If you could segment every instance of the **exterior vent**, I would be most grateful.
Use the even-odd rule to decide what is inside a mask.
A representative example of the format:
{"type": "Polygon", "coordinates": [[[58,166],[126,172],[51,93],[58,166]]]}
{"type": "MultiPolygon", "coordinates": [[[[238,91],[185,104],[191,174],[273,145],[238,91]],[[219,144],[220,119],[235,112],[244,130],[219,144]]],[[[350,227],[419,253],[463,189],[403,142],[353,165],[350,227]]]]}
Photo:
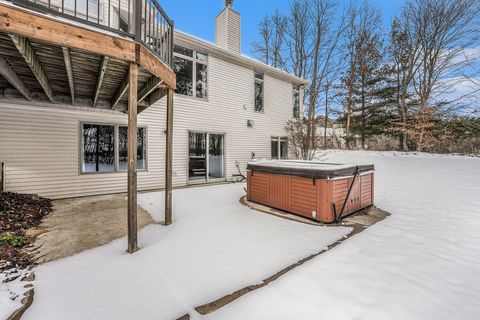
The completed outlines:
{"type": "Polygon", "coordinates": [[[247,120],[247,127],[249,128],[253,128],[254,126],[254,121],[252,120],[247,120]]]}

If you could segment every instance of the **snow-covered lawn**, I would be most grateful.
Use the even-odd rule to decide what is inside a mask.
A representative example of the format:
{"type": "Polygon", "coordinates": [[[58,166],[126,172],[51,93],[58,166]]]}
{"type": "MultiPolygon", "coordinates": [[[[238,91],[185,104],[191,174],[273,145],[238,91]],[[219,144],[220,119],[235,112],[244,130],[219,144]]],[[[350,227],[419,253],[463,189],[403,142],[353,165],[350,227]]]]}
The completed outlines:
{"type": "MultiPolygon", "coordinates": [[[[406,155],[396,153],[330,152],[322,159],[329,161],[372,163],[376,164],[376,205],[392,213],[390,217],[286,274],[265,287],[250,293],[208,316],[202,317],[193,308],[261,280],[304,257],[316,252],[348,233],[348,229],[311,226],[252,211],[238,204],[244,185],[238,184],[180,190],[174,192],[175,221],[172,226],[151,225],[141,231],[139,240],[142,250],[133,255],[125,255],[126,239],[120,239],[108,245],[41,266],[36,270],[35,301],[23,319],[173,319],[188,312],[195,319],[378,319],[421,320],[480,319],[480,159],[454,156],[406,155]]],[[[140,204],[158,220],[162,220],[163,196],[160,192],[140,195],[140,204]]],[[[8,300],[0,298],[3,311],[8,300]]]]}
{"type": "MultiPolygon", "coordinates": [[[[149,225],[138,234],[141,250],[132,255],[125,254],[126,240],[120,239],[110,244],[63,259],[39,266],[36,272],[34,303],[22,319],[42,320],[79,319],[156,319],[174,319],[187,313],[198,317],[193,308],[212,301],[246,286],[257,283],[303,258],[320,251],[328,245],[347,235],[352,229],[314,226],[286,220],[251,210],[240,204],[239,199],[244,193],[245,183],[194,188],[174,191],[174,222],[172,226],[149,225]]],[[[158,221],[163,220],[163,193],[140,194],[139,202],[158,221]]]]}
{"type": "Polygon", "coordinates": [[[401,320],[480,319],[480,159],[476,158],[424,155],[404,155],[393,153],[330,152],[322,159],[341,162],[373,162],[376,166],[376,205],[392,213],[390,217],[336,247],[293,270],[273,283],[241,298],[207,317],[211,319],[362,319],[374,320],[397,319],[401,320]]]}

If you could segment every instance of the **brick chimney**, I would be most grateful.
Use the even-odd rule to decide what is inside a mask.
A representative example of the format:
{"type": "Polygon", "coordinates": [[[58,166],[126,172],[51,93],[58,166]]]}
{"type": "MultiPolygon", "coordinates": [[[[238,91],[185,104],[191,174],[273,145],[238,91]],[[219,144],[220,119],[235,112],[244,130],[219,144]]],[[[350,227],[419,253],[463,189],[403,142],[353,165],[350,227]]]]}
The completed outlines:
{"type": "Polygon", "coordinates": [[[222,48],[237,54],[240,54],[241,50],[241,29],[240,14],[232,9],[233,5],[233,0],[225,0],[225,7],[223,11],[216,17],[216,24],[215,41],[216,45],[222,48]]]}

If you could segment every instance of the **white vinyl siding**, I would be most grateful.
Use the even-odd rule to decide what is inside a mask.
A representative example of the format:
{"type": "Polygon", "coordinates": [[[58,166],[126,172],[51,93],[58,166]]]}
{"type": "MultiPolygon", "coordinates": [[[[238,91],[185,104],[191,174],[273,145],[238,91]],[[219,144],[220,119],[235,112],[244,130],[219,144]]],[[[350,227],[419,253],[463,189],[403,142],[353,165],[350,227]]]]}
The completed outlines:
{"type": "MultiPolygon", "coordinates": [[[[6,188],[11,191],[29,193],[35,193],[54,198],[59,198],[112,193],[126,191],[127,176],[125,172],[117,173],[87,174],[81,174],[81,123],[98,123],[99,119],[106,123],[126,125],[127,121],[126,115],[118,113],[102,111],[83,111],[66,108],[28,106],[16,104],[7,104],[1,103],[0,110],[0,162],[5,162],[7,167],[6,188]]],[[[148,127],[148,152],[151,156],[148,161],[149,172],[138,172],[138,183],[140,191],[162,187],[164,172],[164,160],[157,155],[163,154],[164,140],[163,128],[154,118],[163,116],[163,110],[149,110],[150,115],[146,117],[139,116],[139,125],[148,127]]]]}
{"type": "Polygon", "coordinates": [[[225,8],[216,18],[216,44],[220,47],[234,53],[239,54],[241,50],[241,21],[240,14],[233,10],[229,8],[225,8]]]}
{"type": "MultiPolygon", "coordinates": [[[[29,106],[25,104],[0,103],[0,161],[7,164],[6,185],[7,191],[34,193],[54,198],[61,198],[121,192],[126,192],[128,174],[124,172],[80,175],[80,123],[104,123],[122,125],[127,125],[127,116],[118,112],[53,105],[43,107],[37,106],[29,106]]],[[[253,151],[258,159],[271,157],[270,137],[275,136],[285,136],[284,127],[286,121],[292,118],[292,83],[265,75],[264,113],[254,113],[253,84],[254,70],[209,55],[209,99],[195,99],[179,95],[174,97],[173,176],[174,186],[186,185],[188,181],[188,131],[218,132],[225,135],[225,178],[229,179],[238,172],[234,162],[239,161],[243,172],[253,151]],[[247,120],[254,120],[254,128],[247,128],[247,120]]],[[[165,121],[166,97],[147,109],[138,116],[138,125],[148,128],[147,150],[148,171],[138,172],[138,187],[140,191],[164,188],[165,121]]]]}

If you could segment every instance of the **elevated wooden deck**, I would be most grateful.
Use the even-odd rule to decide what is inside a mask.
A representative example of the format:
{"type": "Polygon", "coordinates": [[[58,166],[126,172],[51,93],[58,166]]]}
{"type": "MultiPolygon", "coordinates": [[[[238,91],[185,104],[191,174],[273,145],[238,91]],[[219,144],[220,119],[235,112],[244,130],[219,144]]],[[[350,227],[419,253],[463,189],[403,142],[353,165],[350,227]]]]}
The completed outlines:
{"type": "MultiPolygon", "coordinates": [[[[128,71],[130,63],[138,63],[138,105],[140,111],[152,104],[165,95],[166,88],[175,88],[175,74],[167,63],[153,50],[141,41],[117,34],[111,31],[74,21],[27,9],[8,2],[0,2],[0,99],[19,99],[111,109],[126,112],[127,108],[128,71]]],[[[173,50],[172,43],[167,50],[173,50]]]]}
{"type": "Polygon", "coordinates": [[[128,253],[137,251],[137,114],[167,94],[166,123],[165,198],[165,225],[172,223],[172,172],[173,94],[176,84],[175,75],[170,66],[173,59],[173,23],[155,0],[119,0],[114,3],[110,0],[77,0],[73,1],[61,0],[14,0],[10,2],[0,0],[0,100],[15,99],[31,104],[40,103],[63,104],[115,110],[128,113],[128,253]]]}

